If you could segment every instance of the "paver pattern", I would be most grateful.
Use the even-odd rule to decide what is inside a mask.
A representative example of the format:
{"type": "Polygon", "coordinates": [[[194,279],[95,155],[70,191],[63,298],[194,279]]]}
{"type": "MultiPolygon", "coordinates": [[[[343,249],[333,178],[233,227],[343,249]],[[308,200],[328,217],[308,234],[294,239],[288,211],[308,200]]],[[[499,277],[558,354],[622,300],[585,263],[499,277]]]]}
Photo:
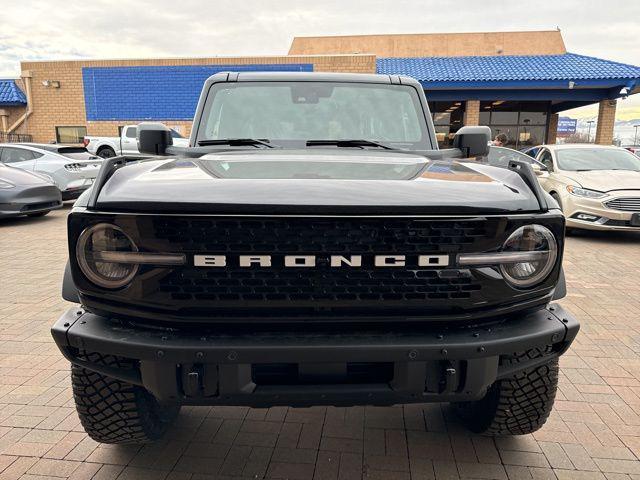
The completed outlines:
{"type": "Polygon", "coordinates": [[[564,261],[570,295],[562,302],[582,322],[582,329],[572,349],[561,360],[560,389],[554,411],[546,427],[532,435],[498,439],[470,434],[456,421],[447,405],[427,404],[387,407],[249,409],[234,407],[185,407],[172,431],[163,442],[145,447],[108,446],[95,443],[83,433],[73,405],[67,362],[61,357],[49,334],[50,325],[68,305],[60,297],[61,278],[66,257],[65,209],[43,218],[0,221],[0,480],[88,479],[199,480],[227,478],[338,479],[515,479],[640,480],[640,234],[587,234],[569,238],[564,261]]]}

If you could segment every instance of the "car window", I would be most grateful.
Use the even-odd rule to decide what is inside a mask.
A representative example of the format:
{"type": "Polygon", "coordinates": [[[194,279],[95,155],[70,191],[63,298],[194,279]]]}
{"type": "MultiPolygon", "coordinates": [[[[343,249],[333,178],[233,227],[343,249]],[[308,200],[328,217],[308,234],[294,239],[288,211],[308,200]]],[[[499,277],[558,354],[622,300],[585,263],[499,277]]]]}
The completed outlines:
{"type": "Polygon", "coordinates": [[[640,171],[640,159],[630,152],[626,150],[617,148],[570,148],[557,150],[557,156],[558,166],[561,170],[576,171],[607,170],[619,170],[640,171]]]}
{"type": "Polygon", "coordinates": [[[535,163],[533,159],[524,153],[504,147],[497,147],[494,146],[490,147],[488,156],[483,159],[490,165],[506,168],[511,160],[515,160],[524,161],[530,164],[535,163]]]}
{"type": "Polygon", "coordinates": [[[137,127],[130,127],[126,129],[125,136],[128,138],[136,138],[136,133],[137,127]]]}
{"type": "Polygon", "coordinates": [[[539,147],[533,147],[535,148],[531,148],[524,151],[525,154],[533,158],[535,158],[537,155],[539,151],[539,147]]]}
{"type": "Polygon", "coordinates": [[[3,163],[7,164],[30,160],[34,159],[33,153],[29,150],[11,147],[4,147],[1,154],[0,159],[3,163]]]}
{"type": "Polygon", "coordinates": [[[170,133],[173,139],[174,138],[184,138],[179,132],[171,128],[170,133]]]}
{"type": "Polygon", "coordinates": [[[552,156],[550,151],[545,149],[541,153],[539,159],[538,157],[538,161],[544,165],[550,172],[553,171],[553,163],[552,156]]]}

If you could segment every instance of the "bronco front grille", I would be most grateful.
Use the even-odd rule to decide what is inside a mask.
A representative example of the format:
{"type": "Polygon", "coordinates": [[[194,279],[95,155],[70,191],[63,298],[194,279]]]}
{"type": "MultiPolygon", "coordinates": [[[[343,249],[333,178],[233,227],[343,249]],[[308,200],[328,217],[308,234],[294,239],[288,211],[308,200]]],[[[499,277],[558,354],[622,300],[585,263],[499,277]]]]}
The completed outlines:
{"type": "Polygon", "coordinates": [[[611,209],[630,212],[640,212],[640,197],[620,197],[608,201],[604,203],[605,206],[611,209]]]}
{"type": "MultiPolygon", "coordinates": [[[[160,217],[154,220],[154,239],[168,242],[172,251],[216,254],[310,254],[319,255],[342,254],[382,254],[409,255],[419,253],[449,253],[455,259],[455,253],[464,251],[477,242],[493,236],[486,221],[466,220],[431,221],[414,219],[312,218],[218,219],[160,217]]],[[[336,269],[321,261],[314,269],[298,269],[273,266],[269,268],[245,268],[230,266],[215,269],[189,266],[171,272],[158,281],[158,291],[174,301],[197,304],[203,302],[269,302],[268,305],[316,302],[339,302],[344,305],[386,301],[418,301],[468,299],[482,288],[468,270],[423,268],[387,269],[364,265],[355,269],[346,268],[336,269]]]]}
{"type": "MultiPolygon", "coordinates": [[[[127,288],[106,292],[85,281],[81,286],[84,304],[106,311],[113,306],[135,309],[134,315],[146,310],[153,319],[163,315],[209,321],[233,318],[333,318],[438,317],[454,314],[462,317],[469,312],[485,310],[541,296],[536,291],[520,292],[507,285],[499,273],[492,268],[463,268],[456,264],[457,253],[495,252],[516,228],[533,220],[525,216],[504,217],[494,216],[457,218],[423,217],[245,217],[154,215],[124,215],[90,218],[92,224],[98,221],[114,222],[128,234],[141,251],[185,254],[186,264],[181,266],[143,266],[127,288]],[[315,264],[308,268],[287,267],[282,259],[292,255],[315,257],[315,264]],[[373,259],[379,256],[406,256],[407,264],[394,267],[376,265],[373,259]],[[251,256],[270,256],[274,260],[268,265],[239,266],[238,257],[251,256]],[[228,259],[223,266],[196,266],[196,257],[219,256],[228,259]],[[360,266],[342,265],[338,269],[331,266],[330,259],[335,256],[350,258],[362,256],[360,266]],[[435,256],[449,260],[431,266],[415,261],[421,256],[435,256]]],[[[72,221],[73,235],[78,235],[88,223],[72,221]]],[[[553,232],[560,236],[562,225],[559,221],[553,232]]],[[[551,278],[542,288],[549,288],[555,280],[551,278]]]]}

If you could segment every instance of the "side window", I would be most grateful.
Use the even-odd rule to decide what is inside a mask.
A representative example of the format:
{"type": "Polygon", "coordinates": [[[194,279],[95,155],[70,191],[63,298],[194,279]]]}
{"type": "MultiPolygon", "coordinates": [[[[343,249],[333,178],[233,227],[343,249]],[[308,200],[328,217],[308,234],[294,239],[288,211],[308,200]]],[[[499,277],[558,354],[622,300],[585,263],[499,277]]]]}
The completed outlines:
{"type": "Polygon", "coordinates": [[[544,150],[541,154],[538,160],[546,167],[549,172],[551,172],[554,170],[553,167],[552,156],[549,150],[544,150]]]}
{"type": "Polygon", "coordinates": [[[32,151],[18,148],[4,147],[1,154],[0,161],[7,164],[15,163],[35,159],[31,152],[32,151]]]}
{"type": "Polygon", "coordinates": [[[125,134],[127,138],[131,138],[135,139],[136,137],[136,133],[137,127],[128,127],[126,130],[125,134]]]}
{"type": "Polygon", "coordinates": [[[34,159],[36,159],[41,158],[44,154],[39,152],[31,151],[31,153],[34,159]]]}
{"type": "Polygon", "coordinates": [[[529,156],[533,158],[535,158],[538,153],[539,149],[540,148],[533,148],[526,150],[526,152],[525,153],[529,156]]]}

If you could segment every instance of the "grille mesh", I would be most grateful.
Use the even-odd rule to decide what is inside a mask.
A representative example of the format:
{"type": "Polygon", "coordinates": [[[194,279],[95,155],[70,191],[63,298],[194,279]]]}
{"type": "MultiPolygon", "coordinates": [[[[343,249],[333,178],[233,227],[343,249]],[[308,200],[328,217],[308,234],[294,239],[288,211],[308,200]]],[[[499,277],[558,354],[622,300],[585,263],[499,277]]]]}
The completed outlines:
{"type": "MultiPolygon", "coordinates": [[[[421,253],[457,253],[487,236],[487,222],[469,220],[459,221],[424,221],[412,219],[292,219],[191,219],[162,217],[154,220],[155,238],[168,243],[176,251],[213,254],[261,254],[265,255],[310,254],[321,256],[345,254],[382,254],[409,255],[421,253]]],[[[174,270],[158,281],[158,291],[178,302],[260,302],[281,303],[323,301],[349,303],[389,301],[415,301],[467,299],[482,288],[467,270],[408,267],[395,269],[373,267],[364,265],[360,268],[332,268],[320,260],[314,269],[287,268],[274,266],[269,269],[232,267],[218,268],[187,267],[174,270]]]]}
{"type": "Polygon", "coordinates": [[[640,197],[621,197],[605,202],[605,206],[612,209],[617,210],[631,212],[640,212],[640,197]]]}

